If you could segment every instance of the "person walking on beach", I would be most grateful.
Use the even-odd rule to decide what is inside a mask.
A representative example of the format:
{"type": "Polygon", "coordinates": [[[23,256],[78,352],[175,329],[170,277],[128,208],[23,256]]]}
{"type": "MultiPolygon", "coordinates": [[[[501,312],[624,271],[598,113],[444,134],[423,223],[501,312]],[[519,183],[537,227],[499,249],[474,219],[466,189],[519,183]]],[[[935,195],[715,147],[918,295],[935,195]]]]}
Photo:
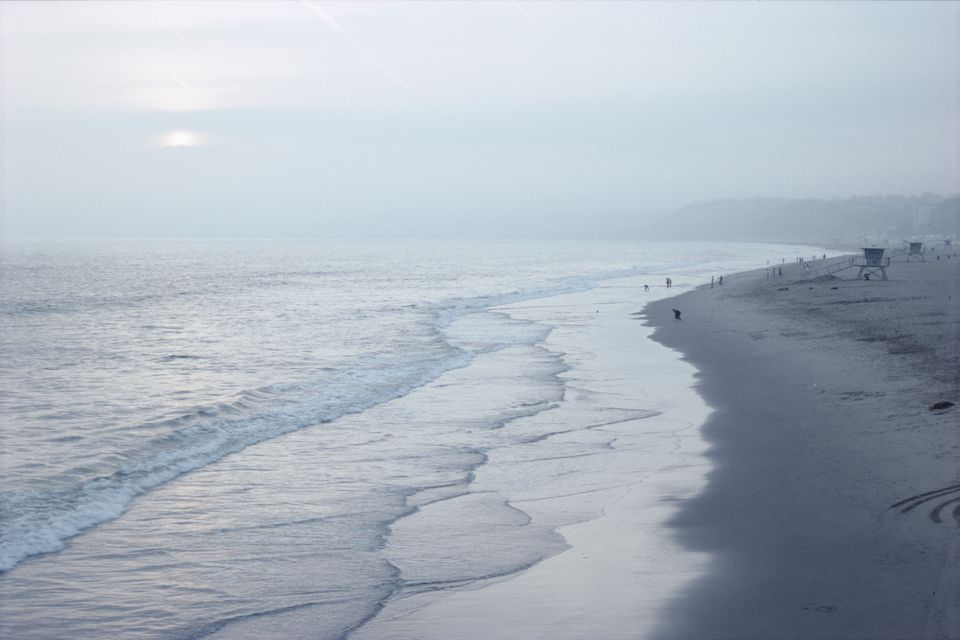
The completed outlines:
{"type": "Polygon", "coordinates": [[[711,276],[711,280],[710,285],[712,290],[714,287],[714,276],[711,276]]]}
{"type": "Polygon", "coordinates": [[[782,267],[778,267],[779,278],[783,276],[782,267]]]}
{"type": "Polygon", "coordinates": [[[672,309],[676,320],[681,320],[681,311],[675,308],[672,309]]]}
{"type": "Polygon", "coordinates": [[[645,284],[644,287],[644,291],[647,292],[649,291],[649,285],[645,284]]]}
{"type": "Polygon", "coordinates": [[[672,286],[672,282],[671,278],[667,277],[666,280],[666,287],[669,288],[672,286]]]}
{"type": "Polygon", "coordinates": [[[723,277],[721,274],[718,279],[718,285],[722,286],[723,284],[723,277]]]}

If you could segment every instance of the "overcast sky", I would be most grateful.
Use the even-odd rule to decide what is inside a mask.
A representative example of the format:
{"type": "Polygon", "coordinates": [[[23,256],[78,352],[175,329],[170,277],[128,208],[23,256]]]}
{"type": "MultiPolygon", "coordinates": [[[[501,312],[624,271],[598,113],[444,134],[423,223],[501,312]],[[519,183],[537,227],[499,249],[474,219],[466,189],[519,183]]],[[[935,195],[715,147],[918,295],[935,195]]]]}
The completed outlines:
{"type": "Polygon", "coordinates": [[[320,237],[617,236],[648,217],[699,199],[757,196],[814,197],[958,191],[958,55],[960,3],[866,3],[448,2],[305,2],[126,2],[80,3],[3,2],[0,6],[4,233],[9,236],[320,237]]]}

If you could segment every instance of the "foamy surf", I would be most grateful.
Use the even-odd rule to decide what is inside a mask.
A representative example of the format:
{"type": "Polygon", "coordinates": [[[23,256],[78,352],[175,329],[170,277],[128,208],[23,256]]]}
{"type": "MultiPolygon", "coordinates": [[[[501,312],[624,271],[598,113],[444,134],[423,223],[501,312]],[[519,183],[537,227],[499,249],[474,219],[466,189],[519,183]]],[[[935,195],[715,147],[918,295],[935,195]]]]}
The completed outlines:
{"type": "MultiPolygon", "coordinates": [[[[583,387],[562,350],[545,349],[553,324],[538,321],[536,310],[549,296],[611,286],[613,278],[667,269],[678,284],[697,278],[697,265],[712,259],[758,261],[775,254],[768,248],[705,253],[703,247],[531,245],[518,253],[516,246],[376,247],[385,257],[371,262],[368,251],[297,244],[247,260],[249,248],[218,245],[200,260],[182,261],[177,247],[154,251],[155,260],[140,267],[112,247],[78,247],[99,257],[79,259],[60,248],[23,254],[62,276],[24,285],[11,307],[52,310],[6,316],[0,343],[17,347],[0,362],[2,410],[17,414],[1,435],[5,444],[0,636],[44,638],[59,631],[29,615],[28,602],[60,611],[75,637],[194,637],[205,634],[254,635],[285,619],[316,637],[340,638],[374,615],[384,599],[402,592],[425,594],[524,569],[563,548],[554,527],[593,516],[589,502],[576,499],[598,491],[584,472],[617,453],[616,425],[657,415],[655,406],[625,407],[583,387]],[[525,506],[470,495],[485,491],[483,469],[516,457],[534,462],[543,482],[572,500],[543,528],[523,518],[540,504],[532,494],[525,506]],[[492,550],[503,543],[509,554],[491,553],[460,572],[461,548],[492,550]],[[573,400],[600,412],[554,421],[573,400]],[[63,592],[42,589],[59,575],[69,575],[74,588],[63,592]],[[136,282],[169,282],[163,292],[141,296],[136,282]],[[77,264],[99,264],[100,281],[75,272],[77,264]],[[511,302],[533,311],[524,317],[498,307],[511,302]],[[419,546],[443,530],[449,543],[419,546]],[[103,291],[82,292],[83,282],[103,291]],[[110,614],[96,604],[110,601],[110,614]]],[[[588,326],[610,308],[571,309],[570,327],[588,326]]],[[[655,288],[663,275],[644,277],[655,288]]]]}
{"type": "MultiPolygon", "coordinates": [[[[517,344],[533,344],[545,338],[550,328],[499,317],[485,323],[482,339],[466,342],[455,332],[446,334],[456,320],[500,304],[590,288],[603,279],[627,275],[626,270],[589,277],[566,278],[549,285],[471,299],[456,300],[435,311],[430,322],[443,346],[442,355],[429,359],[326,371],[319,380],[289,384],[275,384],[262,389],[242,392],[240,400],[199,409],[164,423],[174,429],[138,444],[138,450],[123,453],[128,460],[111,474],[94,477],[74,486],[51,491],[17,491],[0,493],[0,571],[7,571],[29,556],[62,550],[66,540],[95,525],[119,517],[134,499],[146,492],[181,475],[214,462],[247,447],[307,426],[329,422],[347,414],[355,413],[406,394],[453,368],[465,366],[478,354],[517,344]]],[[[160,361],[195,360],[199,357],[181,354],[165,356],[160,361]]]]}

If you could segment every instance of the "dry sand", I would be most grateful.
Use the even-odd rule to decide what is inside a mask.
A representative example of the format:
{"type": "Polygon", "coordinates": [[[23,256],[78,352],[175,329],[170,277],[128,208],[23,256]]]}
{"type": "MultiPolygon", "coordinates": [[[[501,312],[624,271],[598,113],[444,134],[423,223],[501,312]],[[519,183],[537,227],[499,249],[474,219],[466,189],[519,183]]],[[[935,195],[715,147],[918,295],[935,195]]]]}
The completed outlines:
{"type": "Polygon", "coordinates": [[[699,369],[697,389],[714,411],[704,428],[713,467],[706,490],[670,521],[687,549],[709,552],[714,559],[710,573],[677,600],[652,636],[664,638],[958,638],[960,507],[960,406],[935,412],[929,408],[939,400],[960,401],[960,258],[922,263],[895,262],[888,270],[890,281],[855,281],[856,269],[838,273],[846,279],[803,280],[797,265],[786,265],[783,278],[767,279],[764,270],[725,278],[724,287],[706,288],[648,306],[649,321],[657,326],[654,339],[680,351],[699,369]],[[673,320],[671,307],[682,309],[683,321],[673,320]]]}

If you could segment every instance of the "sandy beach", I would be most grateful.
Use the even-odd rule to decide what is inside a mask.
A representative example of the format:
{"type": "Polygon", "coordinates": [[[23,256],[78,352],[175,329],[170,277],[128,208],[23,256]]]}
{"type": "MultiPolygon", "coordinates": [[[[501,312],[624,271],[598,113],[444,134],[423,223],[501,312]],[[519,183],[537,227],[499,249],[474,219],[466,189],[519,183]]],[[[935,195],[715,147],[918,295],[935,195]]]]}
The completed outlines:
{"type": "MultiPolygon", "coordinates": [[[[582,310],[592,304],[603,311],[571,334],[560,321],[551,340],[595,351],[594,382],[626,397],[641,395],[647,382],[667,376],[676,393],[668,413],[689,423],[664,430],[673,443],[658,467],[628,476],[622,489],[597,496],[601,517],[560,529],[571,548],[517,575],[475,584],[462,590],[397,599],[354,638],[958,638],[957,524],[960,519],[960,472],[956,461],[960,438],[956,408],[930,410],[936,402],[958,400],[960,258],[922,263],[893,263],[889,281],[855,281],[855,269],[815,281],[802,279],[800,265],[784,264],[784,277],[768,278],[764,270],[726,276],[724,287],[704,287],[647,304],[636,282],[568,297],[564,302],[582,310]],[[652,327],[654,340],[676,351],[678,357],[661,372],[644,367],[652,327]],[[672,308],[681,308],[683,321],[674,321],[672,308]]],[[[652,422],[642,420],[632,428],[650,429],[652,422]]]]}
{"type": "Polygon", "coordinates": [[[957,524],[960,519],[960,468],[956,462],[960,437],[957,408],[930,410],[935,403],[958,400],[960,339],[960,258],[891,264],[888,281],[851,281],[856,269],[838,273],[845,279],[803,280],[798,264],[785,266],[783,278],[767,278],[764,270],[727,278],[723,287],[706,288],[648,307],[649,321],[657,326],[655,339],[682,352],[699,369],[697,390],[715,410],[704,428],[713,467],[706,490],[670,522],[687,548],[712,554],[711,572],[679,600],[677,615],[665,616],[654,637],[701,638],[958,638],[957,524]],[[683,321],[666,320],[673,306],[683,311],[683,321]]]}
{"type": "Polygon", "coordinates": [[[0,2],[0,640],[960,640],[960,0],[825,2],[578,0],[420,2],[224,1],[0,2]]]}

